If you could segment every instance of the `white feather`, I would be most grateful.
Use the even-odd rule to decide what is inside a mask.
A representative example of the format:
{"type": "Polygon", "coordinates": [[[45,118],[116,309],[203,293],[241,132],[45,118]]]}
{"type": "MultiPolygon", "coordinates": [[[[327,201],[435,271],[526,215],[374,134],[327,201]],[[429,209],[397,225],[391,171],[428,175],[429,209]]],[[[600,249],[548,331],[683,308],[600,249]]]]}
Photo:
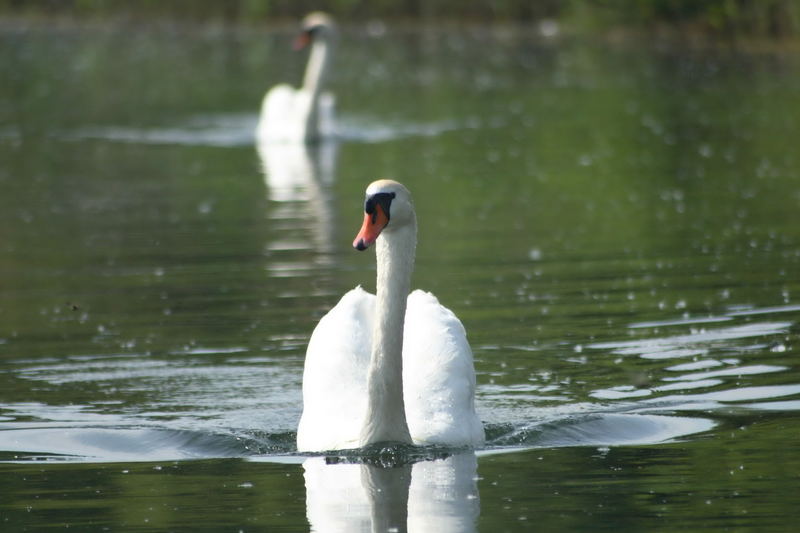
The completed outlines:
{"type": "MultiPolygon", "coordinates": [[[[415,444],[465,445],[478,446],[484,442],[484,430],[475,412],[474,395],[476,384],[472,354],[463,325],[453,312],[441,305],[433,294],[416,289],[409,295],[405,321],[403,353],[403,374],[405,410],[410,433],[415,444]]],[[[316,451],[355,448],[359,446],[359,436],[367,404],[366,374],[371,352],[375,296],[358,287],[346,293],[335,306],[320,320],[313,333],[307,349],[303,380],[303,412],[298,429],[298,449],[302,451],[316,451]]]]}

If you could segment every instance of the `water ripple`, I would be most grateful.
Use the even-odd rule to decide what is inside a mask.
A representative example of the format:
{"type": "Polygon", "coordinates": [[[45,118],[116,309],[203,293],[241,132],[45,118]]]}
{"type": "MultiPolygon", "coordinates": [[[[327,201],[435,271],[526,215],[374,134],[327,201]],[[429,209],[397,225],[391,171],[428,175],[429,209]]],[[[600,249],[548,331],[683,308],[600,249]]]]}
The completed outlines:
{"type": "Polygon", "coordinates": [[[645,358],[653,359],[670,358],[705,354],[708,345],[725,341],[770,335],[785,334],[793,323],[789,322],[759,322],[717,329],[701,329],[689,334],[657,338],[650,338],[627,341],[610,342],[590,344],[589,348],[601,350],[611,350],[614,354],[625,355],[638,355],[645,358]]]}
{"type": "MultiPolygon", "coordinates": [[[[254,134],[259,117],[251,113],[228,113],[192,117],[174,127],[137,128],[118,126],[88,126],[62,133],[61,138],[75,141],[95,139],[126,143],[162,145],[163,144],[220,147],[252,146],[255,141],[254,134]]],[[[335,139],[348,142],[378,143],[413,137],[433,137],[448,132],[476,126],[474,121],[441,120],[436,122],[422,123],[407,122],[395,120],[391,122],[382,121],[371,117],[350,115],[341,117],[336,126],[335,139]]]]}

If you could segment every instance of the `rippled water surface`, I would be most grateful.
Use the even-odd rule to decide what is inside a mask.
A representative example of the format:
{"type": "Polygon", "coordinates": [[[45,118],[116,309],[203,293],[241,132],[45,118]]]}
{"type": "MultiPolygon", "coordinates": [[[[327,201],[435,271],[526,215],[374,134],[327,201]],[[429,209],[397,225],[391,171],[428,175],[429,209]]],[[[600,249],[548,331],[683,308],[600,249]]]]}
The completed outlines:
{"type": "Polygon", "coordinates": [[[254,146],[252,134],[262,93],[274,83],[299,79],[304,59],[288,48],[288,31],[197,29],[33,27],[5,24],[0,32],[0,391],[0,519],[3,531],[63,529],[361,531],[700,530],[787,531],[800,517],[800,371],[798,365],[800,306],[800,106],[800,59],[792,53],[539,38],[533,32],[344,30],[332,86],[339,100],[338,140],[317,146],[254,146]],[[489,438],[484,450],[378,449],[332,457],[303,457],[294,448],[305,345],[316,322],[341,294],[358,284],[374,288],[374,255],[351,250],[366,183],[384,175],[403,181],[414,193],[421,230],[414,286],[431,290],[463,319],[476,357],[478,408],[489,438]]]}

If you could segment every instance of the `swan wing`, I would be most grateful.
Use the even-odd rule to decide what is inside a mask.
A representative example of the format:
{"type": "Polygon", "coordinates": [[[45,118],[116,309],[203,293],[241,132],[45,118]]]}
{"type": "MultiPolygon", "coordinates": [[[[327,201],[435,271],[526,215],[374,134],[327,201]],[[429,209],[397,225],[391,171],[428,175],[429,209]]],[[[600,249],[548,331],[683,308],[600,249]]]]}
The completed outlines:
{"type": "Polygon", "coordinates": [[[259,142],[291,142],[304,141],[306,136],[307,122],[311,111],[312,101],[311,94],[301,89],[296,89],[286,84],[280,84],[270,89],[264,97],[256,133],[259,142]]]}
{"type": "Polygon", "coordinates": [[[484,443],[484,430],[475,410],[474,398],[476,383],[472,352],[463,325],[453,312],[441,305],[433,294],[417,290],[409,294],[404,333],[403,364],[404,399],[410,433],[415,443],[480,446],[484,443]]]}
{"type": "Polygon", "coordinates": [[[366,410],[366,371],[369,364],[375,296],[358,287],[344,295],[335,307],[330,310],[320,321],[313,332],[307,349],[303,377],[303,412],[298,426],[297,443],[299,451],[318,451],[353,448],[358,447],[361,428],[366,410]]]}

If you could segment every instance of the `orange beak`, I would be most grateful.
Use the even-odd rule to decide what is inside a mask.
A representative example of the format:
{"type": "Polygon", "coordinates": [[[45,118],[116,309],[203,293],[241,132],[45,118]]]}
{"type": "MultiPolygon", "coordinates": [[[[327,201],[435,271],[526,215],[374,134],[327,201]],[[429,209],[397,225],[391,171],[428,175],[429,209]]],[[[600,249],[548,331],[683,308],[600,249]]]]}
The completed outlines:
{"type": "Polygon", "coordinates": [[[364,250],[373,244],[381,232],[388,223],[389,219],[380,205],[376,205],[374,213],[365,213],[364,222],[360,230],[353,243],[354,248],[360,251],[364,250]]]}
{"type": "Polygon", "coordinates": [[[293,49],[297,51],[303,49],[310,44],[311,40],[311,35],[309,31],[304,31],[297,35],[293,42],[293,49]]]}

